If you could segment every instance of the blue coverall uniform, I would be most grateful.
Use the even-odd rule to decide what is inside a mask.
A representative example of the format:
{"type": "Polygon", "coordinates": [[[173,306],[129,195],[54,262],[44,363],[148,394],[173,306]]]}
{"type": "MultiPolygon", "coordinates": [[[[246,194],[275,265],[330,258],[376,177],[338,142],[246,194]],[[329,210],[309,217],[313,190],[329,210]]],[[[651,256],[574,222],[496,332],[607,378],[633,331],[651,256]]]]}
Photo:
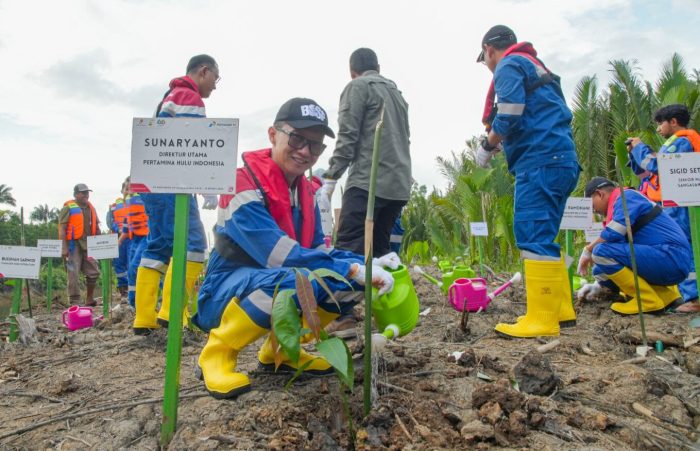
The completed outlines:
{"type": "Polygon", "coordinates": [[[495,90],[498,103],[498,112],[492,124],[493,131],[503,138],[503,145],[510,173],[515,176],[514,231],[517,245],[523,258],[535,260],[560,260],[560,247],[555,241],[568,197],[576,185],[580,171],[570,125],[572,115],[563,97],[558,81],[554,80],[536,87],[546,70],[526,57],[515,54],[511,54],[504,57],[498,64],[494,73],[495,90]]]}
{"type": "MultiPolygon", "coordinates": [[[[633,234],[638,275],[652,285],[666,286],[675,285],[684,280],[690,270],[692,261],[692,251],[678,224],[664,211],[633,234]]],[[[624,267],[632,268],[621,197],[617,196],[613,201],[613,212],[600,236],[604,241],[593,248],[593,275],[600,284],[616,290],[616,286],[607,276],[617,273],[624,267]]],[[[625,194],[632,228],[640,218],[654,209],[654,203],[641,194],[633,190],[626,190],[625,194]]]]}

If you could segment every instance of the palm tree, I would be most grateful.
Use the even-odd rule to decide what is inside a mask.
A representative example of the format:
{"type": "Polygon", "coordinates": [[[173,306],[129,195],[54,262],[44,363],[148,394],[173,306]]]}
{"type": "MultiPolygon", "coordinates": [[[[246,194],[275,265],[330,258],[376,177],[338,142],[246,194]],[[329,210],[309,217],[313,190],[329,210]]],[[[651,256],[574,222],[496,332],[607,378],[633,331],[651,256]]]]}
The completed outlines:
{"type": "Polygon", "coordinates": [[[11,193],[12,188],[4,184],[0,184],[0,204],[7,204],[12,206],[16,206],[16,201],[11,193]]]}
{"type": "Polygon", "coordinates": [[[51,208],[46,204],[40,205],[34,208],[30,215],[30,221],[35,222],[40,222],[44,223],[53,222],[58,219],[59,210],[56,208],[51,208]]]}

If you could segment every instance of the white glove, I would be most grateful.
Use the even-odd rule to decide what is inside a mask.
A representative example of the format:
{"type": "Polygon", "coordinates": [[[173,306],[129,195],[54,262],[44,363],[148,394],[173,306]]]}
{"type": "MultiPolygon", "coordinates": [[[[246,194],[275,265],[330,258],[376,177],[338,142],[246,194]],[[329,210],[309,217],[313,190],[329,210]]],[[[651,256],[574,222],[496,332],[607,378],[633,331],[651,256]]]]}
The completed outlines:
{"type": "Polygon", "coordinates": [[[202,195],[204,199],[204,203],[202,208],[210,210],[216,209],[218,205],[218,196],[216,195],[202,194],[202,195]]]}
{"type": "Polygon", "coordinates": [[[597,282],[584,284],[577,292],[577,298],[580,300],[591,300],[599,295],[603,291],[603,287],[597,282]]]}
{"type": "Polygon", "coordinates": [[[579,259],[577,271],[581,276],[587,276],[588,269],[592,262],[592,253],[588,250],[589,249],[585,247],[579,259]]]}
{"type": "Polygon", "coordinates": [[[398,268],[401,263],[399,256],[395,252],[391,252],[379,258],[373,258],[373,265],[394,270],[398,268]]]}
{"type": "MultiPolygon", "coordinates": [[[[390,273],[379,266],[372,264],[372,285],[377,288],[379,288],[378,295],[380,296],[391,291],[393,289],[394,281],[393,277],[390,273]]],[[[357,265],[357,269],[352,279],[361,285],[365,285],[366,267],[363,265],[355,263],[357,265]]]]}
{"type": "Polygon", "coordinates": [[[319,189],[317,194],[321,197],[326,197],[330,201],[331,198],[337,183],[337,180],[330,179],[324,178],[322,186],[319,189]]]}
{"type": "Polygon", "coordinates": [[[488,139],[484,138],[480,143],[477,149],[476,156],[476,161],[477,165],[483,168],[489,168],[489,163],[495,154],[502,150],[502,145],[499,143],[493,147],[488,144],[488,139]],[[490,148],[490,150],[486,150],[490,148]]]}

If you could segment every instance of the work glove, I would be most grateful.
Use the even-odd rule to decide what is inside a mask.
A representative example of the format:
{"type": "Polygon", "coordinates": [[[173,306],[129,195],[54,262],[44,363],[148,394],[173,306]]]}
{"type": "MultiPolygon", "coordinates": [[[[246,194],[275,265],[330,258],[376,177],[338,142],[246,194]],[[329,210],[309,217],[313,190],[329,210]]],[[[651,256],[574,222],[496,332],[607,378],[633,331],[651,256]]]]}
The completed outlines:
{"type": "Polygon", "coordinates": [[[396,270],[401,263],[399,256],[395,252],[391,252],[381,257],[373,258],[373,265],[391,269],[396,270]]]}
{"type": "Polygon", "coordinates": [[[495,146],[490,145],[487,138],[485,137],[478,146],[476,154],[476,161],[477,165],[483,168],[488,168],[490,161],[496,153],[503,149],[500,143],[495,146]]]}
{"type": "Polygon", "coordinates": [[[203,208],[208,210],[212,210],[217,208],[218,204],[218,196],[216,195],[203,194],[204,201],[203,208]]]}
{"type": "Polygon", "coordinates": [[[595,298],[603,291],[603,287],[596,281],[593,283],[587,283],[582,286],[577,292],[577,299],[582,300],[591,300],[595,298]]]}
{"type": "MultiPolygon", "coordinates": [[[[393,289],[394,281],[393,276],[387,271],[381,267],[374,264],[372,266],[372,285],[379,289],[378,294],[380,296],[391,291],[393,289]]],[[[366,266],[356,263],[353,265],[357,265],[357,269],[351,279],[355,281],[359,284],[365,286],[366,266]]]]}
{"type": "Polygon", "coordinates": [[[581,276],[586,276],[589,268],[593,261],[592,258],[592,253],[588,250],[589,249],[585,247],[579,259],[577,271],[581,276]]]}
{"type": "Polygon", "coordinates": [[[325,178],[324,177],[322,186],[319,188],[318,192],[319,198],[326,197],[329,201],[329,203],[337,183],[337,180],[325,178]]]}

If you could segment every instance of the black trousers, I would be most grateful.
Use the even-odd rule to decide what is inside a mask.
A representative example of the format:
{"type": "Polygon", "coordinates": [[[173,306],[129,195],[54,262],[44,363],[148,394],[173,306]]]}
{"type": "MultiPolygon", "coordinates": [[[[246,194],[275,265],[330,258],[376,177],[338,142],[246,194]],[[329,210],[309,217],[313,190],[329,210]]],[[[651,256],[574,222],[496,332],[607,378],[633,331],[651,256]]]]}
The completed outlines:
{"type": "MultiPolygon", "coordinates": [[[[335,248],[351,251],[364,256],[364,225],[366,217],[367,208],[368,192],[355,186],[344,191],[335,248]]],[[[375,197],[373,245],[373,252],[375,257],[382,256],[390,252],[390,236],[393,225],[407,201],[393,200],[375,197]]]]}

